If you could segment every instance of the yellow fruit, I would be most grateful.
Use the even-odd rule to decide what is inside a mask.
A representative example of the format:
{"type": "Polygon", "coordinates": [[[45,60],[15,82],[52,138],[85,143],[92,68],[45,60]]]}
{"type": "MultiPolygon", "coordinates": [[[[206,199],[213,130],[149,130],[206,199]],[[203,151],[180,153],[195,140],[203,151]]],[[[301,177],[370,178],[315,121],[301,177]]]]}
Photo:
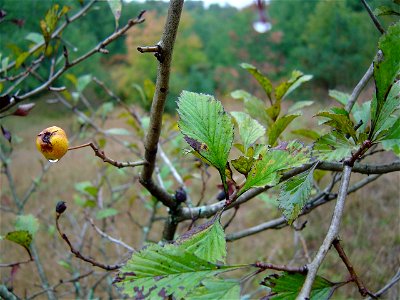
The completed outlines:
{"type": "Polygon", "coordinates": [[[39,133],[36,139],[36,144],[38,151],[42,153],[47,160],[54,161],[58,161],[62,157],[63,157],[68,150],[68,139],[64,130],[57,126],[53,126],[43,130],[43,131],[39,133]]]}

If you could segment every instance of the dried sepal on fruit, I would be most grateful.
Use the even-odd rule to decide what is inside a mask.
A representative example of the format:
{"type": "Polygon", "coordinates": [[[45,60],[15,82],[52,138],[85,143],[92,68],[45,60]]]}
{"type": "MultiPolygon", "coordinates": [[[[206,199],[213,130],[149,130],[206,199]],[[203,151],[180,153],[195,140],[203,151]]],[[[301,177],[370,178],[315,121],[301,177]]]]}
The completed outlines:
{"type": "Polygon", "coordinates": [[[68,150],[68,139],[66,134],[64,130],[59,127],[55,126],[50,127],[45,129],[39,133],[36,139],[36,144],[38,151],[42,153],[45,158],[53,162],[57,161],[63,157],[68,150]]]}

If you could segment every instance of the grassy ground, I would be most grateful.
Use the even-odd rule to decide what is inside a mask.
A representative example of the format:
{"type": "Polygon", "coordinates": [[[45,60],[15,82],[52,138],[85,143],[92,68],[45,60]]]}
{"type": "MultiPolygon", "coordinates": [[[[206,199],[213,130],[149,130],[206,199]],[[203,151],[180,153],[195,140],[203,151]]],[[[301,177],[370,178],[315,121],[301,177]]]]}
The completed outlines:
{"type": "MultiPolygon", "coordinates": [[[[38,218],[41,225],[35,241],[50,284],[56,284],[61,279],[68,279],[91,270],[91,266],[72,257],[66,245],[55,231],[54,212],[55,203],[61,199],[68,203],[68,213],[61,219],[62,227],[76,245],[82,238],[85,242],[80,245],[83,253],[94,256],[99,260],[112,264],[124,256],[125,251],[101,239],[85,221],[83,216],[88,210],[80,207],[74,202],[75,182],[99,180],[105,171],[117,183],[129,183],[130,187],[121,199],[112,205],[120,211],[117,216],[97,221],[98,226],[136,248],[141,245],[142,231],[136,224],[145,224],[149,216],[148,200],[138,197],[139,185],[133,174],[104,168],[100,160],[94,156],[90,149],[69,152],[59,163],[52,165],[25,208],[24,214],[32,214],[38,218]]],[[[344,247],[356,270],[369,288],[374,291],[382,287],[388,279],[395,274],[400,261],[399,218],[400,173],[394,173],[383,176],[367,187],[351,195],[348,199],[341,232],[344,247]]],[[[260,260],[281,264],[301,265],[307,262],[307,257],[313,257],[326,233],[335,203],[330,203],[301,218],[298,222],[309,221],[303,231],[297,232],[288,227],[281,230],[271,230],[228,244],[228,261],[237,263],[260,260]]],[[[69,134],[74,126],[70,114],[66,112],[50,115],[51,109],[47,115],[39,108],[41,113],[18,119],[8,119],[3,123],[19,141],[14,147],[11,168],[18,194],[22,195],[40,171],[43,160],[34,145],[36,134],[46,127],[56,125],[64,127],[69,134]]],[[[243,229],[281,215],[276,206],[258,197],[240,208],[234,221],[227,229],[228,233],[243,229]]],[[[14,288],[18,295],[31,295],[40,289],[35,264],[21,265],[14,278],[14,288]]],[[[346,280],[349,275],[335,252],[331,250],[319,273],[332,281],[346,280]]],[[[100,281],[104,273],[95,267],[95,275],[83,279],[81,286],[94,286],[105,298],[112,276],[100,281]]],[[[27,254],[16,245],[1,241],[1,262],[18,261],[27,254]]],[[[108,154],[120,160],[137,160],[134,156],[121,146],[110,142],[105,149],[108,154]]],[[[357,288],[350,284],[334,295],[333,299],[360,299],[357,288]]],[[[11,195],[6,177],[1,173],[1,206],[12,206],[11,195]]],[[[14,214],[1,211],[1,235],[13,229],[14,214]]],[[[76,298],[75,292],[80,286],[70,283],[57,288],[62,299],[76,298]]],[[[156,222],[149,239],[160,240],[162,223],[156,222]]],[[[115,114],[105,126],[109,127],[127,127],[115,114]]],[[[386,295],[386,299],[399,299],[400,293],[398,285],[386,295]]],[[[207,185],[211,187],[208,195],[215,195],[217,182],[213,175],[207,185]]],[[[3,267],[0,271],[2,279],[10,277],[10,270],[3,267]]],[[[246,285],[247,293],[256,288],[257,281],[246,285]]],[[[226,103],[230,110],[239,109],[236,105],[226,103]]],[[[383,161],[393,159],[390,155],[378,158],[383,161]]],[[[104,203],[108,203],[110,194],[104,193],[104,203]]],[[[183,232],[189,224],[183,224],[178,231],[183,232]]],[[[316,122],[306,118],[311,127],[316,122]]],[[[360,179],[360,175],[353,175],[353,181],[360,179]]],[[[77,144],[88,140],[83,139],[73,142],[77,144]]],[[[198,180],[192,179],[193,185],[197,185],[198,180]]],[[[198,196],[195,189],[193,195],[198,196]]]]}

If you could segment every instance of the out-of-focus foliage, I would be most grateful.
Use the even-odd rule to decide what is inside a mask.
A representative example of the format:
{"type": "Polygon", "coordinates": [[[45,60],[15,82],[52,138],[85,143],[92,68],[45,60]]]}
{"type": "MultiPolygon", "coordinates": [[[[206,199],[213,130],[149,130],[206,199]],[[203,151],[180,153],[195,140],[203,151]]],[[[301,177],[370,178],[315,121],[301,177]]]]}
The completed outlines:
{"type": "MultiPolygon", "coordinates": [[[[266,7],[266,12],[272,23],[272,30],[262,34],[256,32],[251,24],[259,18],[257,9],[251,6],[240,10],[230,6],[212,5],[206,8],[201,1],[186,1],[174,53],[174,59],[167,110],[171,111],[179,94],[183,89],[218,95],[226,95],[240,85],[244,90],[253,90],[258,84],[239,69],[239,64],[245,61],[255,65],[274,82],[280,81],[285,74],[296,68],[314,75],[314,87],[334,88],[340,83],[340,89],[345,90],[353,86],[367,68],[377,49],[361,46],[377,43],[380,34],[374,27],[361,3],[352,0],[340,1],[284,1],[272,0],[266,7]]],[[[90,73],[116,87],[119,95],[126,101],[133,101],[148,109],[152,100],[147,97],[152,87],[151,82],[155,81],[157,61],[151,53],[141,54],[135,49],[139,46],[149,46],[157,44],[162,32],[168,3],[160,1],[124,2],[119,24],[120,28],[142,10],[146,10],[146,22],[128,31],[126,37],[118,40],[108,46],[109,55],[95,55],[84,64],[80,64],[69,71],[78,77],[90,73]]],[[[67,13],[70,18],[81,5],[86,5],[88,1],[61,0],[57,1],[23,1],[1,0],[1,7],[7,14],[1,26],[2,34],[9,38],[0,40],[2,59],[8,58],[11,62],[29,49],[28,33],[41,33],[40,20],[55,3],[71,8],[67,13]]],[[[51,49],[59,54],[64,44],[68,48],[71,60],[78,57],[109,35],[115,30],[115,20],[106,1],[99,1],[84,17],[71,24],[62,36],[58,48],[51,49]]],[[[396,10],[396,4],[389,0],[368,2],[373,10],[383,6],[396,10]]],[[[379,17],[385,26],[394,21],[396,16],[385,15],[379,17]]],[[[32,87],[38,82],[32,78],[26,88],[32,87]]],[[[71,85],[66,79],[60,79],[58,84],[71,85]]],[[[39,74],[46,74],[39,69],[39,74]]],[[[64,22],[63,16],[59,22],[64,22]]]]}

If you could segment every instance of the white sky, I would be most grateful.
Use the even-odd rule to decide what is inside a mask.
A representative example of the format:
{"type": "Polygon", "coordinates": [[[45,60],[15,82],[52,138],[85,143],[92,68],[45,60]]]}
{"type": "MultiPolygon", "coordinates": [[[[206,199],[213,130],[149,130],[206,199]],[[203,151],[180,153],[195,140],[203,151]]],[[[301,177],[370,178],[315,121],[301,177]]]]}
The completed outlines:
{"type": "MultiPolygon", "coordinates": [[[[211,4],[219,4],[222,6],[223,6],[227,4],[234,6],[238,8],[242,8],[251,4],[254,3],[255,0],[203,0],[203,1],[207,7],[208,6],[211,4]]],[[[144,2],[144,0],[124,0],[127,1],[137,1],[144,2]]],[[[167,2],[170,0],[163,0],[161,1],[167,2]]]]}

